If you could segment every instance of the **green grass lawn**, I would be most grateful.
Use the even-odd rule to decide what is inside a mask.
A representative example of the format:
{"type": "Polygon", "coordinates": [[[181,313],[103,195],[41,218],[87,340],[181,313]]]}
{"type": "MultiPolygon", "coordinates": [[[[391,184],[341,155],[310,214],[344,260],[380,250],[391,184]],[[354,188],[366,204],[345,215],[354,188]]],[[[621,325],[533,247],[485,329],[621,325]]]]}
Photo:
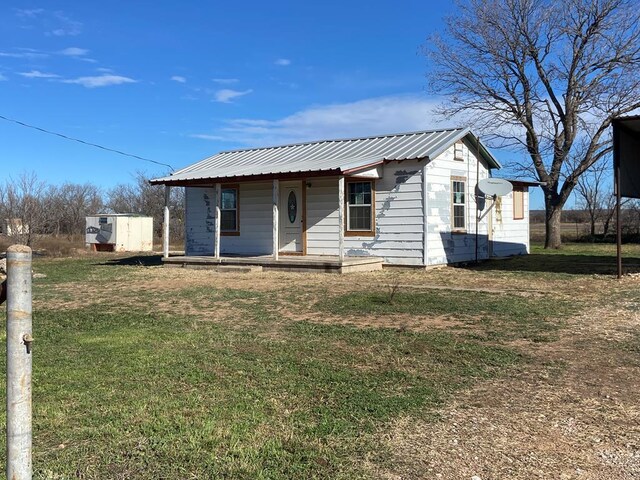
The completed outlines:
{"type": "MultiPolygon", "coordinates": [[[[448,402],[459,388],[511,371],[529,360],[510,341],[544,341],[562,326],[563,319],[577,308],[560,301],[551,306],[548,297],[451,291],[417,292],[402,291],[390,301],[384,289],[342,291],[326,295],[324,287],[305,285],[303,276],[295,276],[299,291],[239,288],[227,276],[212,274],[202,285],[173,283],[170,294],[145,287],[145,273],[172,283],[171,270],[140,265],[112,264],[91,258],[58,260],[36,259],[35,268],[48,276],[35,281],[34,339],[34,468],[36,478],[165,479],[208,478],[365,478],[364,462],[385,462],[385,452],[376,435],[385,424],[403,415],[436,420],[437,407],[448,402]],[[344,318],[373,315],[390,319],[397,315],[444,315],[483,330],[366,328],[342,324],[344,318]],[[322,323],[287,318],[278,307],[302,292],[317,292],[318,301],[304,307],[328,320],[322,323]],[[74,285],[94,291],[96,295],[74,294],[74,285]]],[[[479,268],[477,274],[489,279],[493,272],[479,268]]],[[[255,282],[269,281],[269,274],[255,276],[255,282]]]]}

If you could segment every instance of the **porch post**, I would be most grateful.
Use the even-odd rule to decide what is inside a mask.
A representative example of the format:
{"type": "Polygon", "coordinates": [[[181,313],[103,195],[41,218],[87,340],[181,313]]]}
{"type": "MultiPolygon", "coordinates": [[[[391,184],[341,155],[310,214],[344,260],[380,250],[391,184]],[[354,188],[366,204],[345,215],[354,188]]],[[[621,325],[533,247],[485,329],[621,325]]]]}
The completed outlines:
{"type": "Polygon", "coordinates": [[[345,204],[344,199],[345,180],[343,176],[340,176],[338,180],[338,213],[339,235],[338,237],[339,241],[339,258],[340,262],[344,262],[344,234],[345,230],[344,209],[345,204]]]}
{"type": "Polygon", "coordinates": [[[273,219],[272,223],[273,229],[272,235],[273,249],[273,256],[274,260],[278,260],[279,242],[279,212],[278,208],[279,194],[279,180],[274,178],[273,183],[273,195],[272,202],[273,204],[272,209],[273,219]]]}
{"type": "Polygon", "coordinates": [[[164,205],[163,238],[163,257],[168,259],[169,255],[169,232],[170,212],[169,208],[170,200],[170,192],[171,188],[169,185],[165,185],[164,194],[164,205]]]}
{"type": "Polygon", "coordinates": [[[422,174],[422,192],[423,226],[423,264],[426,268],[428,265],[428,250],[427,246],[428,236],[428,191],[427,174],[426,161],[421,170],[422,174]]]}
{"type": "Polygon", "coordinates": [[[219,260],[220,257],[220,242],[221,212],[221,184],[216,182],[215,187],[215,221],[214,244],[214,257],[219,260]]]}

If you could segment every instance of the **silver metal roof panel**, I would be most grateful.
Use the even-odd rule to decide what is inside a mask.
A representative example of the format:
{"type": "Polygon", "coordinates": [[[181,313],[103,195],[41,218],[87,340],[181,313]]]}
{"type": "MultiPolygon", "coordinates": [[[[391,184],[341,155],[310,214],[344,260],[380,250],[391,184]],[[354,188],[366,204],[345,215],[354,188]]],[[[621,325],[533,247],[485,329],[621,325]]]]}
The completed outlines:
{"type": "MultiPolygon", "coordinates": [[[[200,180],[263,176],[290,173],[319,172],[338,172],[353,171],[360,167],[365,167],[377,162],[416,159],[433,159],[442,153],[454,143],[468,135],[472,143],[478,140],[467,127],[453,129],[422,131],[369,137],[332,140],[325,140],[270,147],[224,151],[175,172],[169,176],[151,180],[153,184],[177,184],[200,180]]],[[[500,168],[500,164],[489,152],[484,145],[480,143],[480,153],[491,168],[500,168]]]]}

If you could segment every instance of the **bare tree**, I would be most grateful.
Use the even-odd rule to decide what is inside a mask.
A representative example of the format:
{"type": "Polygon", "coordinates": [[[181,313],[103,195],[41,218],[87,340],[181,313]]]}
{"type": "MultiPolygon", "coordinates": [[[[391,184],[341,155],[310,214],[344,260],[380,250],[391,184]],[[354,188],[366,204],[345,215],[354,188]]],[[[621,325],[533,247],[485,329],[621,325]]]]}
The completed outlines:
{"type": "Polygon", "coordinates": [[[577,198],[577,206],[585,211],[588,216],[591,237],[595,237],[597,233],[597,225],[605,220],[608,215],[608,209],[611,203],[610,200],[613,196],[613,192],[607,183],[611,176],[612,171],[610,162],[606,161],[602,161],[593,165],[580,176],[576,183],[575,191],[577,198]]]}
{"type": "Polygon", "coordinates": [[[16,179],[9,177],[4,185],[0,185],[0,220],[7,222],[12,237],[19,243],[31,246],[37,234],[42,234],[47,220],[43,209],[45,186],[44,182],[40,181],[35,173],[21,173],[16,179]]]}
{"type": "Polygon", "coordinates": [[[471,0],[458,3],[455,16],[447,18],[444,38],[434,36],[426,51],[434,66],[430,74],[430,87],[435,93],[447,95],[450,100],[439,112],[444,115],[472,114],[477,128],[491,132],[491,140],[501,146],[522,148],[529,159],[516,166],[543,182],[546,217],[545,248],[558,248],[561,244],[561,212],[582,174],[611,151],[609,127],[613,118],[640,108],[640,9],[634,0],[567,0],[559,3],[549,0],[471,0]],[[584,153],[573,166],[568,160],[577,148],[584,153]]]}
{"type": "MultiPolygon", "coordinates": [[[[118,185],[109,191],[108,195],[109,199],[106,206],[115,213],[133,213],[146,215],[154,217],[154,233],[158,238],[162,235],[163,212],[164,202],[164,186],[148,184],[150,178],[142,172],[136,172],[133,184],[124,184],[118,185]]],[[[171,192],[170,207],[173,219],[170,223],[172,238],[182,238],[183,234],[184,198],[183,188],[172,188],[171,192]]]]}
{"type": "Polygon", "coordinates": [[[86,216],[98,213],[102,210],[103,206],[100,189],[93,185],[88,183],[82,184],[65,183],[57,189],[58,202],[62,205],[59,211],[60,225],[60,232],[69,235],[77,234],[84,232],[85,222],[86,216]]]}
{"type": "Polygon", "coordinates": [[[626,199],[627,201],[626,208],[622,211],[623,223],[623,234],[626,233],[629,235],[635,235],[636,237],[635,241],[638,242],[640,234],[640,201],[636,199],[626,199]]]}

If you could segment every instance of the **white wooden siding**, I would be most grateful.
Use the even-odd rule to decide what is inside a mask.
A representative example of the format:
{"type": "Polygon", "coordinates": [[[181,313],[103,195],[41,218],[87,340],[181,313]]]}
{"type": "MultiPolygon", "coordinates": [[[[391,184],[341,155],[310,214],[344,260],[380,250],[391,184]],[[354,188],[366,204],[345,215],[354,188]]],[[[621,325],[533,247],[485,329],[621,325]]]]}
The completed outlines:
{"type": "Polygon", "coordinates": [[[229,236],[221,235],[221,254],[244,254],[248,255],[271,254],[273,245],[272,218],[272,182],[266,183],[247,183],[239,185],[239,225],[240,235],[229,236]]]}
{"type": "Polygon", "coordinates": [[[492,225],[493,227],[493,256],[502,256],[523,255],[529,253],[530,249],[529,238],[529,196],[528,189],[525,188],[523,193],[524,211],[524,219],[514,220],[513,215],[513,193],[501,198],[494,208],[492,225]]]}
{"type": "Polygon", "coordinates": [[[412,265],[421,265],[423,253],[423,214],[422,191],[422,168],[425,162],[413,161],[392,162],[385,165],[383,169],[383,177],[375,182],[376,188],[375,237],[347,237],[345,241],[346,255],[369,255],[383,257],[386,263],[412,265]]]}
{"type": "MultiPolygon", "coordinates": [[[[425,166],[427,197],[427,236],[426,261],[427,265],[443,264],[475,260],[476,252],[476,226],[475,222],[477,207],[475,193],[475,187],[478,180],[489,176],[489,172],[484,162],[480,162],[478,179],[477,170],[477,159],[472,145],[465,143],[463,147],[463,161],[454,160],[454,146],[452,146],[425,166]],[[452,197],[451,186],[452,176],[466,178],[466,233],[452,233],[452,197]]],[[[485,259],[489,257],[488,229],[489,217],[485,216],[478,224],[478,259],[485,259]]],[[[486,200],[483,213],[492,202],[486,200]]]]}
{"type": "Polygon", "coordinates": [[[208,255],[214,255],[215,210],[215,189],[212,187],[185,187],[185,254],[189,256],[208,255]]]}
{"type": "MultiPolygon", "coordinates": [[[[272,183],[248,183],[240,185],[239,198],[239,217],[240,235],[234,236],[221,235],[221,254],[272,254],[272,183]]],[[[213,255],[215,224],[215,188],[187,187],[185,195],[186,210],[185,229],[185,247],[186,255],[213,255]]]]}
{"type": "Polygon", "coordinates": [[[338,184],[337,178],[317,178],[309,180],[306,192],[306,199],[307,255],[338,255],[338,184]]]}
{"type": "MultiPolygon", "coordinates": [[[[422,177],[422,163],[417,161],[406,161],[401,163],[393,162],[384,166],[381,179],[373,180],[375,191],[375,218],[376,230],[374,236],[345,237],[345,254],[349,256],[379,256],[384,258],[387,263],[422,265],[423,240],[422,177]]],[[[309,180],[311,186],[307,188],[307,255],[338,255],[338,193],[337,178],[309,180]]]]}

